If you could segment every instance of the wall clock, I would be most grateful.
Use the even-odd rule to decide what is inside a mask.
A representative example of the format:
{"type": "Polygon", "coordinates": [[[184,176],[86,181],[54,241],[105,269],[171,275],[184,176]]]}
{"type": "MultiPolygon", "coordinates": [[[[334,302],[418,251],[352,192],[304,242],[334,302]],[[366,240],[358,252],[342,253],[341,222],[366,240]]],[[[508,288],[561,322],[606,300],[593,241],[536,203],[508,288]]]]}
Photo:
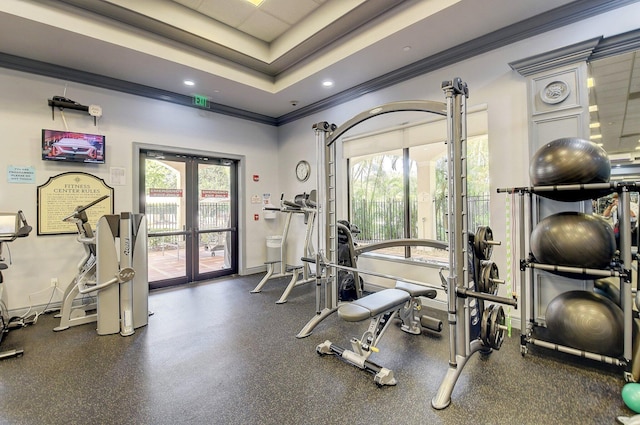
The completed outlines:
{"type": "Polygon", "coordinates": [[[307,161],[303,160],[302,160],[297,163],[297,164],[295,168],[295,171],[297,179],[301,182],[303,182],[307,181],[310,176],[310,173],[311,169],[310,165],[307,161]]]}

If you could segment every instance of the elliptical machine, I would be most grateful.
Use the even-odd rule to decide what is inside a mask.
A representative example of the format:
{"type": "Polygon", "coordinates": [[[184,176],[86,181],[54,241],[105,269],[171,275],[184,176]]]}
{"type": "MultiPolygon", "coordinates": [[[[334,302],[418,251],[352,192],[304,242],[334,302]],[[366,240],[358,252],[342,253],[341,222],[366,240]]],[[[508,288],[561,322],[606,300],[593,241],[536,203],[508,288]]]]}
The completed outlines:
{"type": "Polygon", "coordinates": [[[76,275],[66,288],[62,300],[61,312],[54,317],[60,318],[60,325],[53,330],[58,331],[65,330],[72,326],[76,326],[97,321],[96,302],[90,303],[74,308],[73,303],[77,296],[86,288],[95,288],[96,284],[96,249],[95,236],[91,225],[88,221],[86,210],[108,198],[108,194],[97,199],[86,205],[76,207],[73,213],[62,220],[76,224],[78,231],[78,236],[77,240],[82,244],[85,254],[79,262],[77,267],[78,271],[76,275]]]}
{"type": "MultiPolygon", "coordinates": [[[[4,336],[10,329],[10,320],[6,318],[8,315],[6,307],[2,301],[3,285],[3,278],[2,271],[8,268],[3,255],[3,245],[19,238],[28,236],[33,228],[28,223],[22,211],[15,213],[0,213],[0,306],[2,307],[0,310],[0,344],[4,336]]],[[[0,352],[0,359],[18,356],[23,354],[24,350],[20,348],[18,349],[13,349],[0,352]]]]}

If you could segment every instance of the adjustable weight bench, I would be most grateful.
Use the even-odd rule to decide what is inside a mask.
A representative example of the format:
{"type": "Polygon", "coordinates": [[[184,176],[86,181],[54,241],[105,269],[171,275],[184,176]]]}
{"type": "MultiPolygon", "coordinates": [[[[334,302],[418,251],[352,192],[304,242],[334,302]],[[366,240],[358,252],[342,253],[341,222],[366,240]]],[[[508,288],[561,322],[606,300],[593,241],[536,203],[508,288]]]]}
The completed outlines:
{"type": "Polygon", "coordinates": [[[354,366],[374,374],[374,381],[379,386],[397,384],[392,371],[368,360],[369,356],[374,352],[378,352],[377,344],[390,324],[392,319],[397,315],[402,322],[401,329],[406,332],[413,334],[421,334],[421,325],[429,329],[439,332],[442,328],[442,321],[426,316],[416,317],[416,312],[421,309],[421,303],[419,297],[435,298],[436,290],[405,282],[397,282],[395,288],[385,289],[343,305],[338,308],[338,316],[347,322],[358,322],[370,319],[370,325],[360,339],[352,338],[351,342],[352,350],[348,350],[333,344],[328,340],[316,347],[316,351],[321,355],[335,354],[354,366]]]}

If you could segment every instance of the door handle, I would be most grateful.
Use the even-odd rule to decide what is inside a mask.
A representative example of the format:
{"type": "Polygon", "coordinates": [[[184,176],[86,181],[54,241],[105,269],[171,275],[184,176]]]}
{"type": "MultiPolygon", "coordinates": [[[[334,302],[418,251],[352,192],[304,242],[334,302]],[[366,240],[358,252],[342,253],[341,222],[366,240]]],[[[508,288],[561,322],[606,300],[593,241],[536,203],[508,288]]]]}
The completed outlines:
{"type": "Polygon", "coordinates": [[[185,232],[185,237],[193,237],[196,235],[197,229],[198,228],[186,228],[186,226],[183,226],[183,228],[185,232]]]}

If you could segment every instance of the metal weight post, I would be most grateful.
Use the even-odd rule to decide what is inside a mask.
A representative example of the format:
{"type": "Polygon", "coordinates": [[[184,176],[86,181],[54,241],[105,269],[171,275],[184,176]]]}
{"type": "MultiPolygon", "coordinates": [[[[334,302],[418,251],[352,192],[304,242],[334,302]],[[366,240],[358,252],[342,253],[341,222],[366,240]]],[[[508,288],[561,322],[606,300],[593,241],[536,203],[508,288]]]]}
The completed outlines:
{"type": "Polygon", "coordinates": [[[316,143],[317,172],[316,177],[317,225],[316,229],[317,249],[314,261],[315,265],[316,299],[316,313],[295,337],[300,338],[308,337],[320,322],[337,310],[338,304],[336,268],[329,267],[328,263],[333,264],[337,263],[337,239],[334,234],[336,227],[335,204],[335,144],[327,144],[326,140],[330,131],[335,130],[336,126],[325,122],[314,124],[316,143]],[[324,298],[324,307],[322,302],[324,298]]]}
{"type": "MultiPolygon", "coordinates": [[[[448,159],[449,186],[448,191],[449,261],[449,275],[447,282],[450,349],[449,367],[436,395],[431,400],[432,408],[443,409],[450,405],[452,392],[463,369],[470,356],[481,349],[491,350],[480,338],[471,339],[470,324],[472,301],[477,309],[479,299],[517,307],[517,300],[479,292],[474,289],[468,262],[469,254],[469,238],[467,200],[467,159],[466,144],[467,140],[466,117],[466,100],[468,96],[468,87],[457,77],[451,81],[445,81],[442,86],[447,101],[448,159]]],[[[493,320],[491,324],[492,333],[499,332],[500,325],[493,320]]]]}
{"type": "MultiPolygon", "coordinates": [[[[466,162],[462,155],[462,150],[466,133],[466,105],[465,100],[468,95],[467,86],[457,79],[443,84],[447,104],[448,160],[449,185],[448,190],[449,262],[449,275],[447,279],[448,309],[448,315],[450,346],[449,367],[436,395],[432,400],[432,406],[437,409],[443,409],[450,404],[451,394],[469,354],[466,345],[467,324],[465,318],[460,317],[466,310],[466,300],[457,296],[457,288],[465,283],[465,274],[468,279],[468,270],[464,263],[467,253],[465,239],[468,235],[466,210],[466,173],[462,169],[466,162]]],[[[480,349],[478,345],[474,350],[480,349]]]]}

